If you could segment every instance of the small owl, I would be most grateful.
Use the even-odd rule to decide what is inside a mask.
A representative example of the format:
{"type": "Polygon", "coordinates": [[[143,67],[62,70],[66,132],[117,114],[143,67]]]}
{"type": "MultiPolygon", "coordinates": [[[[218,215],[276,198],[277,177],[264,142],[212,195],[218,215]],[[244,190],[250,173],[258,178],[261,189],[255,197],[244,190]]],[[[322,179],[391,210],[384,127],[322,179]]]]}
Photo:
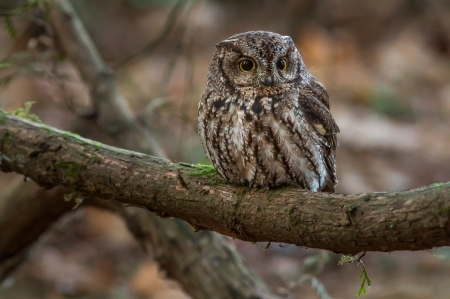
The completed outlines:
{"type": "Polygon", "coordinates": [[[271,188],[286,185],[296,185],[312,191],[334,192],[337,183],[335,153],[339,129],[330,112],[328,94],[322,84],[308,72],[294,43],[290,37],[263,31],[253,31],[235,35],[217,44],[215,52],[210,63],[206,89],[199,104],[198,113],[198,130],[202,145],[208,157],[217,170],[228,182],[266,188],[271,188]]]}

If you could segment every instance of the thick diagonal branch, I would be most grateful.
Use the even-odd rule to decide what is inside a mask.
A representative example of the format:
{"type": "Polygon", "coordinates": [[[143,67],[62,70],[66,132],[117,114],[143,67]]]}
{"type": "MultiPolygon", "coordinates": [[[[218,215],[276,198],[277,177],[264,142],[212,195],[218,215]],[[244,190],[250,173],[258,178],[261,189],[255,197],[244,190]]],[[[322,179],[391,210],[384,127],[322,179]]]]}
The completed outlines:
{"type": "Polygon", "coordinates": [[[113,73],[105,64],[92,41],[86,31],[83,24],[76,14],[68,1],[56,0],[50,8],[50,18],[62,47],[67,55],[77,67],[81,76],[92,96],[95,109],[94,115],[98,123],[107,133],[118,141],[128,145],[130,149],[153,153],[164,158],[165,153],[152,136],[150,132],[137,123],[132,112],[127,106],[122,96],[117,90],[113,73]]]}
{"type": "Polygon", "coordinates": [[[353,253],[364,251],[422,250],[440,246],[450,245],[450,183],[443,183],[408,191],[351,195],[315,193],[293,188],[265,191],[260,190],[248,192],[247,188],[223,184],[217,174],[207,173],[204,177],[199,169],[180,163],[174,163],[164,159],[111,147],[3,113],[1,117],[0,134],[1,167],[3,171],[14,171],[22,174],[45,186],[65,186],[84,194],[141,206],[163,216],[183,219],[199,229],[213,230],[223,234],[244,240],[281,242],[345,253],[353,253]]]}
{"type": "MultiPolygon", "coordinates": [[[[26,182],[18,175],[7,187],[2,189],[0,196],[0,243],[0,282],[7,278],[10,273],[26,258],[30,246],[55,222],[63,215],[72,211],[75,206],[75,202],[69,202],[64,200],[64,195],[71,192],[67,188],[61,187],[57,187],[50,190],[46,190],[33,182],[26,182]]],[[[134,215],[130,215],[120,202],[112,201],[106,201],[95,198],[89,198],[82,203],[113,212],[121,216],[127,224],[129,229],[137,239],[141,245],[146,246],[145,240],[141,239],[142,231],[139,227],[135,225],[136,221],[134,215]]]]}

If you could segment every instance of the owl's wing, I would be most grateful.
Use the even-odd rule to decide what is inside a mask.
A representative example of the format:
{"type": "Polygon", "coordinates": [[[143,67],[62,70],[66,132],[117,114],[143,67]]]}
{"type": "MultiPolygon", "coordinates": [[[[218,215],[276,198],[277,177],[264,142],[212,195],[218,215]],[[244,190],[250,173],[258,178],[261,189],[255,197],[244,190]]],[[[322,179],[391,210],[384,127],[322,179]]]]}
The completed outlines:
{"type": "Polygon", "coordinates": [[[329,104],[329,98],[328,93],[324,86],[313,76],[311,76],[310,79],[308,87],[310,93],[312,93],[314,97],[320,101],[328,110],[330,109],[329,104]]]}
{"type": "Polygon", "coordinates": [[[331,179],[328,185],[323,191],[328,192],[334,192],[334,188],[337,183],[336,174],[336,168],[335,151],[338,144],[336,134],[340,131],[329,109],[328,94],[322,85],[316,81],[319,85],[314,84],[310,86],[303,87],[298,98],[299,106],[308,122],[311,123],[319,134],[323,147],[326,166],[331,179]]]}
{"type": "Polygon", "coordinates": [[[309,86],[301,88],[299,98],[298,96],[299,107],[302,111],[305,117],[316,129],[322,136],[334,135],[339,132],[339,128],[334,120],[328,106],[324,104],[328,102],[328,95],[325,89],[323,89],[323,92],[318,92],[318,90],[314,90],[309,86]]]}

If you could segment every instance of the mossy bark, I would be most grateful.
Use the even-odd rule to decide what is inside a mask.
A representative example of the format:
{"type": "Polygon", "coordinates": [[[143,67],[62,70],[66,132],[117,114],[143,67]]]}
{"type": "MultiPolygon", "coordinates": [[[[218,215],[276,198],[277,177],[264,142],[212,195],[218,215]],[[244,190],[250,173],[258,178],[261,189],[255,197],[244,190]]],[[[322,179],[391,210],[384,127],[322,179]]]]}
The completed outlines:
{"type": "Polygon", "coordinates": [[[273,190],[249,190],[244,187],[217,183],[221,179],[215,175],[197,176],[199,168],[182,163],[174,163],[168,160],[95,143],[89,140],[16,117],[3,114],[4,122],[0,126],[1,170],[21,173],[44,186],[65,186],[80,193],[144,207],[163,217],[176,217],[186,221],[199,230],[213,230],[222,234],[248,241],[265,241],[280,242],[350,254],[365,251],[421,250],[450,244],[450,183],[441,183],[413,190],[351,195],[308,192],[297,188],[289,187],[273,190]]]}

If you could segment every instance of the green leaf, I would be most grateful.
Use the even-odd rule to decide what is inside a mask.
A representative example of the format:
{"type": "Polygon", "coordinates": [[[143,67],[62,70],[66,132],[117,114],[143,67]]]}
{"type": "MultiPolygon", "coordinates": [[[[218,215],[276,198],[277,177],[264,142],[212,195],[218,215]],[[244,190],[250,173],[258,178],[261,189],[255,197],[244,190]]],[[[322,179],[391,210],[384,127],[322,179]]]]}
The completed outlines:
{"type": "Polygon", "coordinates": [[[367,291],[366,286],[369,288],[372,282],[368,276],[366,269],[361,259],[365,255],[366,251],[358,258],[357,256],[347,255],[342,255],[340,260],[338,264],[342,265],[354,262],[356,261],[358,266],[362,267],[362,271],[359,277],[362,280],[359,291],[357,292],[357,296],[359,299],[362,294],[366,295],[367,291]]]}
{"type": "Polygon", "coordinates": [[[6,31],[11,38],[16,39],[17,35],[17,33],[16,29],[13,24],[11,19],[9,16],[4,18],[4,27],[6,31]]]}
{"type": "Polygon", "coordinates": [[[85,198],[80,197],[76,197],[75,199],[75,203],[76,203],[74,207],[71,209],[76,209],[83,203],[84,199],[85,198]]]}
{"type": "Polygon", "coordinates": [[[36,102],[30,101],[25,103],[25,107],[24,108],[20,108],[16,109],[13,114],[20,117],[27,119],[28,119],[30,114],[30,110],[33,105],[36,102]]]}
{"type": "Polygon", "coordinates": [[[9,67],[11,64],[9,63],[0,63],[0,69],[3,68],[9,67]]]}
{"type": "Polygon", "coordinates": [[[363,264],[360,262],[361,267],[362,265],[363,270],[361,274],[360,275],[360,279],[364,279],[363,280],[361,284],[360,289],[357,294],[357,296],[359,299],[362,294],[366,295],[367,294],[366,285],[366,283],[369,288],[371,284],[371,281],[369,277],[363,264]]]}

